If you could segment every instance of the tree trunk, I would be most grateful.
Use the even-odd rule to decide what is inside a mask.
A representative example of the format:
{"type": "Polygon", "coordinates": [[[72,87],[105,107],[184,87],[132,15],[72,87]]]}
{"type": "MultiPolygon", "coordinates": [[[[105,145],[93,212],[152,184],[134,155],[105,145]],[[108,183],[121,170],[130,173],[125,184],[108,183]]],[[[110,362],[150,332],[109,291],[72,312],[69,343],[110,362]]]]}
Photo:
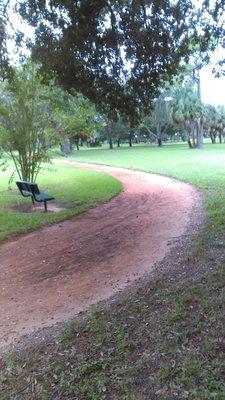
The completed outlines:
{"type": "MultiPolygon", "coordinates": [[[[196,148],[201,149],[203,148],[203,118],[202,116],[198,119],[197,123],[196,142],[196,148]]],[[[201,102],[201,86],[200,73],[198,70],[197,85],[198,96],[200,100],[201,102]]]]}
{"type": "Polygon", "coordinates": [[[121,138],[117,139],[117,147],[120,147],[120,139],[121,138]]]}
{"type": "Polygon", "coordinates": [[[65,154],[67,155],[71,154],[72,150],[72,148],[71,143],[69,138],[64,138],[61,143],[60,146],[61,151],[65,154]]]}
{"type": "Polygon", "coordinates": [[[215,144],[216,140],[216,139],[215,135],[211,132],[210,131],[210,136],[212,144],[215,144]]]}
{"type": "Polygon", "coordinates": [[[76,141],[76,146],[77,150],[81,150],[79,148],[79,141],[76,141]]]}
{"type": "Polygon", "coordinates": [[[201,116],[197,122],[196,133],[196,148],[201,149],[203,148],[203,119],[201,116]]]}
{"type": "Polygon", "coordinates": [[[181,134],[181,141],[184,142],[186,141],[186,138],[184,134],[181,134]]]}
{"type": "Polygon", "coordinates": [[[132,134],[129,134],[129,147],[132,147],[132,134]]]}
{"type": "Polygon", "coordinates": [[[162,138],[160,137],[161,138],[157,138],[157,142],[159,147],[162,147],[162,138]]]}
{"type": "Polygon", "coordinates": [[[219,142],[221,145],[222,141],[222,135],[223,134],[219,133],[219,142]]]}
{"type": "Polygon", "coordinates": [[[162,133],[160,125],[158,123],[157,128],[157,142],[159,147],[162,147],[162,133]]]}
{"type": "Polygon", "coordinates": [[[192,136],[192,148],[196,148],[196,129],[193,129],[192,136]]]}
{"type": "Polygon", "coordinates": [[[112,139],[110,136],[109,143],[109,148],[112,149],[113,149],[113,144],[112,139]]]}
{"type": "Polygon", "coordinates": [[[112,129],[113,127],[113,123],[111,122],[110,121],[107,127],[107,135],[108,137],[109,149],[113,149],[113,139],[112,141],[113,134],[112,129]]]}
{"type": "Polygon", "coordinates": [[[190,149],[192,149],[196,148],[196,132],[194,128],[194,126],[192,132],[188,134],[188,145],[190,149]]]}
{"type": "Polygon", "coordinates": [[[192,137],[188,136],[188,145],[191,150],[193,147],[191,140],[191,138],[192,137]]]}

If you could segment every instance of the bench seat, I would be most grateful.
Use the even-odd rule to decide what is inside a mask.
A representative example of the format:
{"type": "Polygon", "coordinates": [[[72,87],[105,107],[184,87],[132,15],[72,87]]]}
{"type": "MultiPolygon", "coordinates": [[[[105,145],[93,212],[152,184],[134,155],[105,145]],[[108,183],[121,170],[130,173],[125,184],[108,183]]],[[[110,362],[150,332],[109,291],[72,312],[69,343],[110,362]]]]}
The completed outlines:
{"type": "Polygon", "coordinates": [[[35,194],[35,200],[38,202],[47,201],[54,200],[54,197],[51,196],[43,192],[38,193],[40,194],[35,194]]]}

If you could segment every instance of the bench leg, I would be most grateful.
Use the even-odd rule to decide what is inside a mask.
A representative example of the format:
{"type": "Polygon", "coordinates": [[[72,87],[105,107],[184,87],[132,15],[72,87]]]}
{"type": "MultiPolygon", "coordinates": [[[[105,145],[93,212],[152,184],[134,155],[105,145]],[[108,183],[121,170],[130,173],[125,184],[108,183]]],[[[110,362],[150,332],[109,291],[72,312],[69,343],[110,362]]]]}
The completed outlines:
{"type": "Polygon", "coordinates": [[[44,201],[44,207],[46,213],[47,211],[47,201],[44,201]]]}
{"type": "Polygon", "coordinates": [[[33,205],[35,204],[34,197],[32,195],[31,198],[33,205]]]}

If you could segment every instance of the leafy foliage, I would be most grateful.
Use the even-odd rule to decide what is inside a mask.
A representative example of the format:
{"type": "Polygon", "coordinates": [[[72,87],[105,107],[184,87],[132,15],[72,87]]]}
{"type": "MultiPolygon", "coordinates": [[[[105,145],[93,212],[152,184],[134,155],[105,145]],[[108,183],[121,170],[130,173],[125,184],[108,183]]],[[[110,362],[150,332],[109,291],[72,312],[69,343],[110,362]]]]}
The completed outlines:
{"type": "Polygon", "coordinates": [[[70,0],[66,1],[59,0],[48,3],[40,1],[29,0],[20,2],[20,14],[27,22],[36,28],[35,44],[30,43],[33,59],[43,62],[43,71],[47,74],[53,72],[57,74],[58,80],[66,89],[74,88],[85,95],[102,109],[112,118],[116,118],[117,112],[127,115],[132,121],[136,121],[141,107],[148,108],[163,80],[168,79],[180,69],[181,60],[187,59],[192,50],[189,44],[190,32],[194,33],[191,38],[193,43],[196,18],[191,1],[181,0],[176,2],[167,0],[159,1],[146,0],[138,1],[85,0],[77,1],[70,0]]]}
{"type": "MultiPolygon", "coordinates": [[[[212,52],[219,47],[225,48],[225,44],[224,37],[225,36],[224,19],[225,5],[223,0],[219,0],[215,1],[203,0],[203,10],[202,29],[204,33],[204,37],[209,39],[209,47],[212,52]]],[[[217,77],[225,74],[225,69],[224,67],[225,63],[225,59],[223,55],[219,61],[218,61],[214,71],[217,77]]],[[[205,50],[204,47],[203,45],[203,50],[205,50]]]]}
{"type": "Polygon", "coordinates": [[[51,103],[53,111],[53,116],[56,136],[57,136],[62,144],[68,141],[69,149],[74,142],[79,150],[79,141],[89,140],[104,123],[103,118],[96,112],[95,108],[91,102],[83,97],[81,94],[73,95],[58,87],[54,87],[52,93],[51,103]]]}
{"type": "Polygon", "coordinates": [[[2,77],[6,77],[10,75],[11,70],[7,48],[7,40],[8,36],[6,27],[7,23],[8,13],[8,8],[9,2],[7,1],[8,2],[1,1],[0,4],[0,69],[2,77]]]}
{"type": "Polygon", "coordinates": [[[0,143],[5,151],[9,153],[14,162],[16,170],[20,179],[35,181],[40,169],[42,161],[46,160],[47,156],[47,136],[50,123],[50,112],[48,104],[49,88],[43,85],[41,77],[39,73],[39,68],[32,64],[28,63],[15,70],[14,76],[10,82],[4,82],[1,84],[0,99],[0,119],[1,123],[0,134],[0,143]]]}

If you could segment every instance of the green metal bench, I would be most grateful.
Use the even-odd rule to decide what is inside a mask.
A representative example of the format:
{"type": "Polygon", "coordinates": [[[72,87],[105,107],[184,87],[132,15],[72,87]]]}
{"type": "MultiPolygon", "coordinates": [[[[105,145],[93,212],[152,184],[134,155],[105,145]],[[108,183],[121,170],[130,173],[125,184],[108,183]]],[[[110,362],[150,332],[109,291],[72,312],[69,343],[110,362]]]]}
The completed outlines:
{"type": "Polygon", "coordinates": [[[16,181],[17,186],[20,192],[23,197],[31,197],[32,203],[35,204],[35,201],[40,202],[44,202],[44,207],[46,213],[47,211],[47,202],[54,199],[55,198],[45,193],[40,191],[37,184],[32,182],[22,181],[16,181]]]}

